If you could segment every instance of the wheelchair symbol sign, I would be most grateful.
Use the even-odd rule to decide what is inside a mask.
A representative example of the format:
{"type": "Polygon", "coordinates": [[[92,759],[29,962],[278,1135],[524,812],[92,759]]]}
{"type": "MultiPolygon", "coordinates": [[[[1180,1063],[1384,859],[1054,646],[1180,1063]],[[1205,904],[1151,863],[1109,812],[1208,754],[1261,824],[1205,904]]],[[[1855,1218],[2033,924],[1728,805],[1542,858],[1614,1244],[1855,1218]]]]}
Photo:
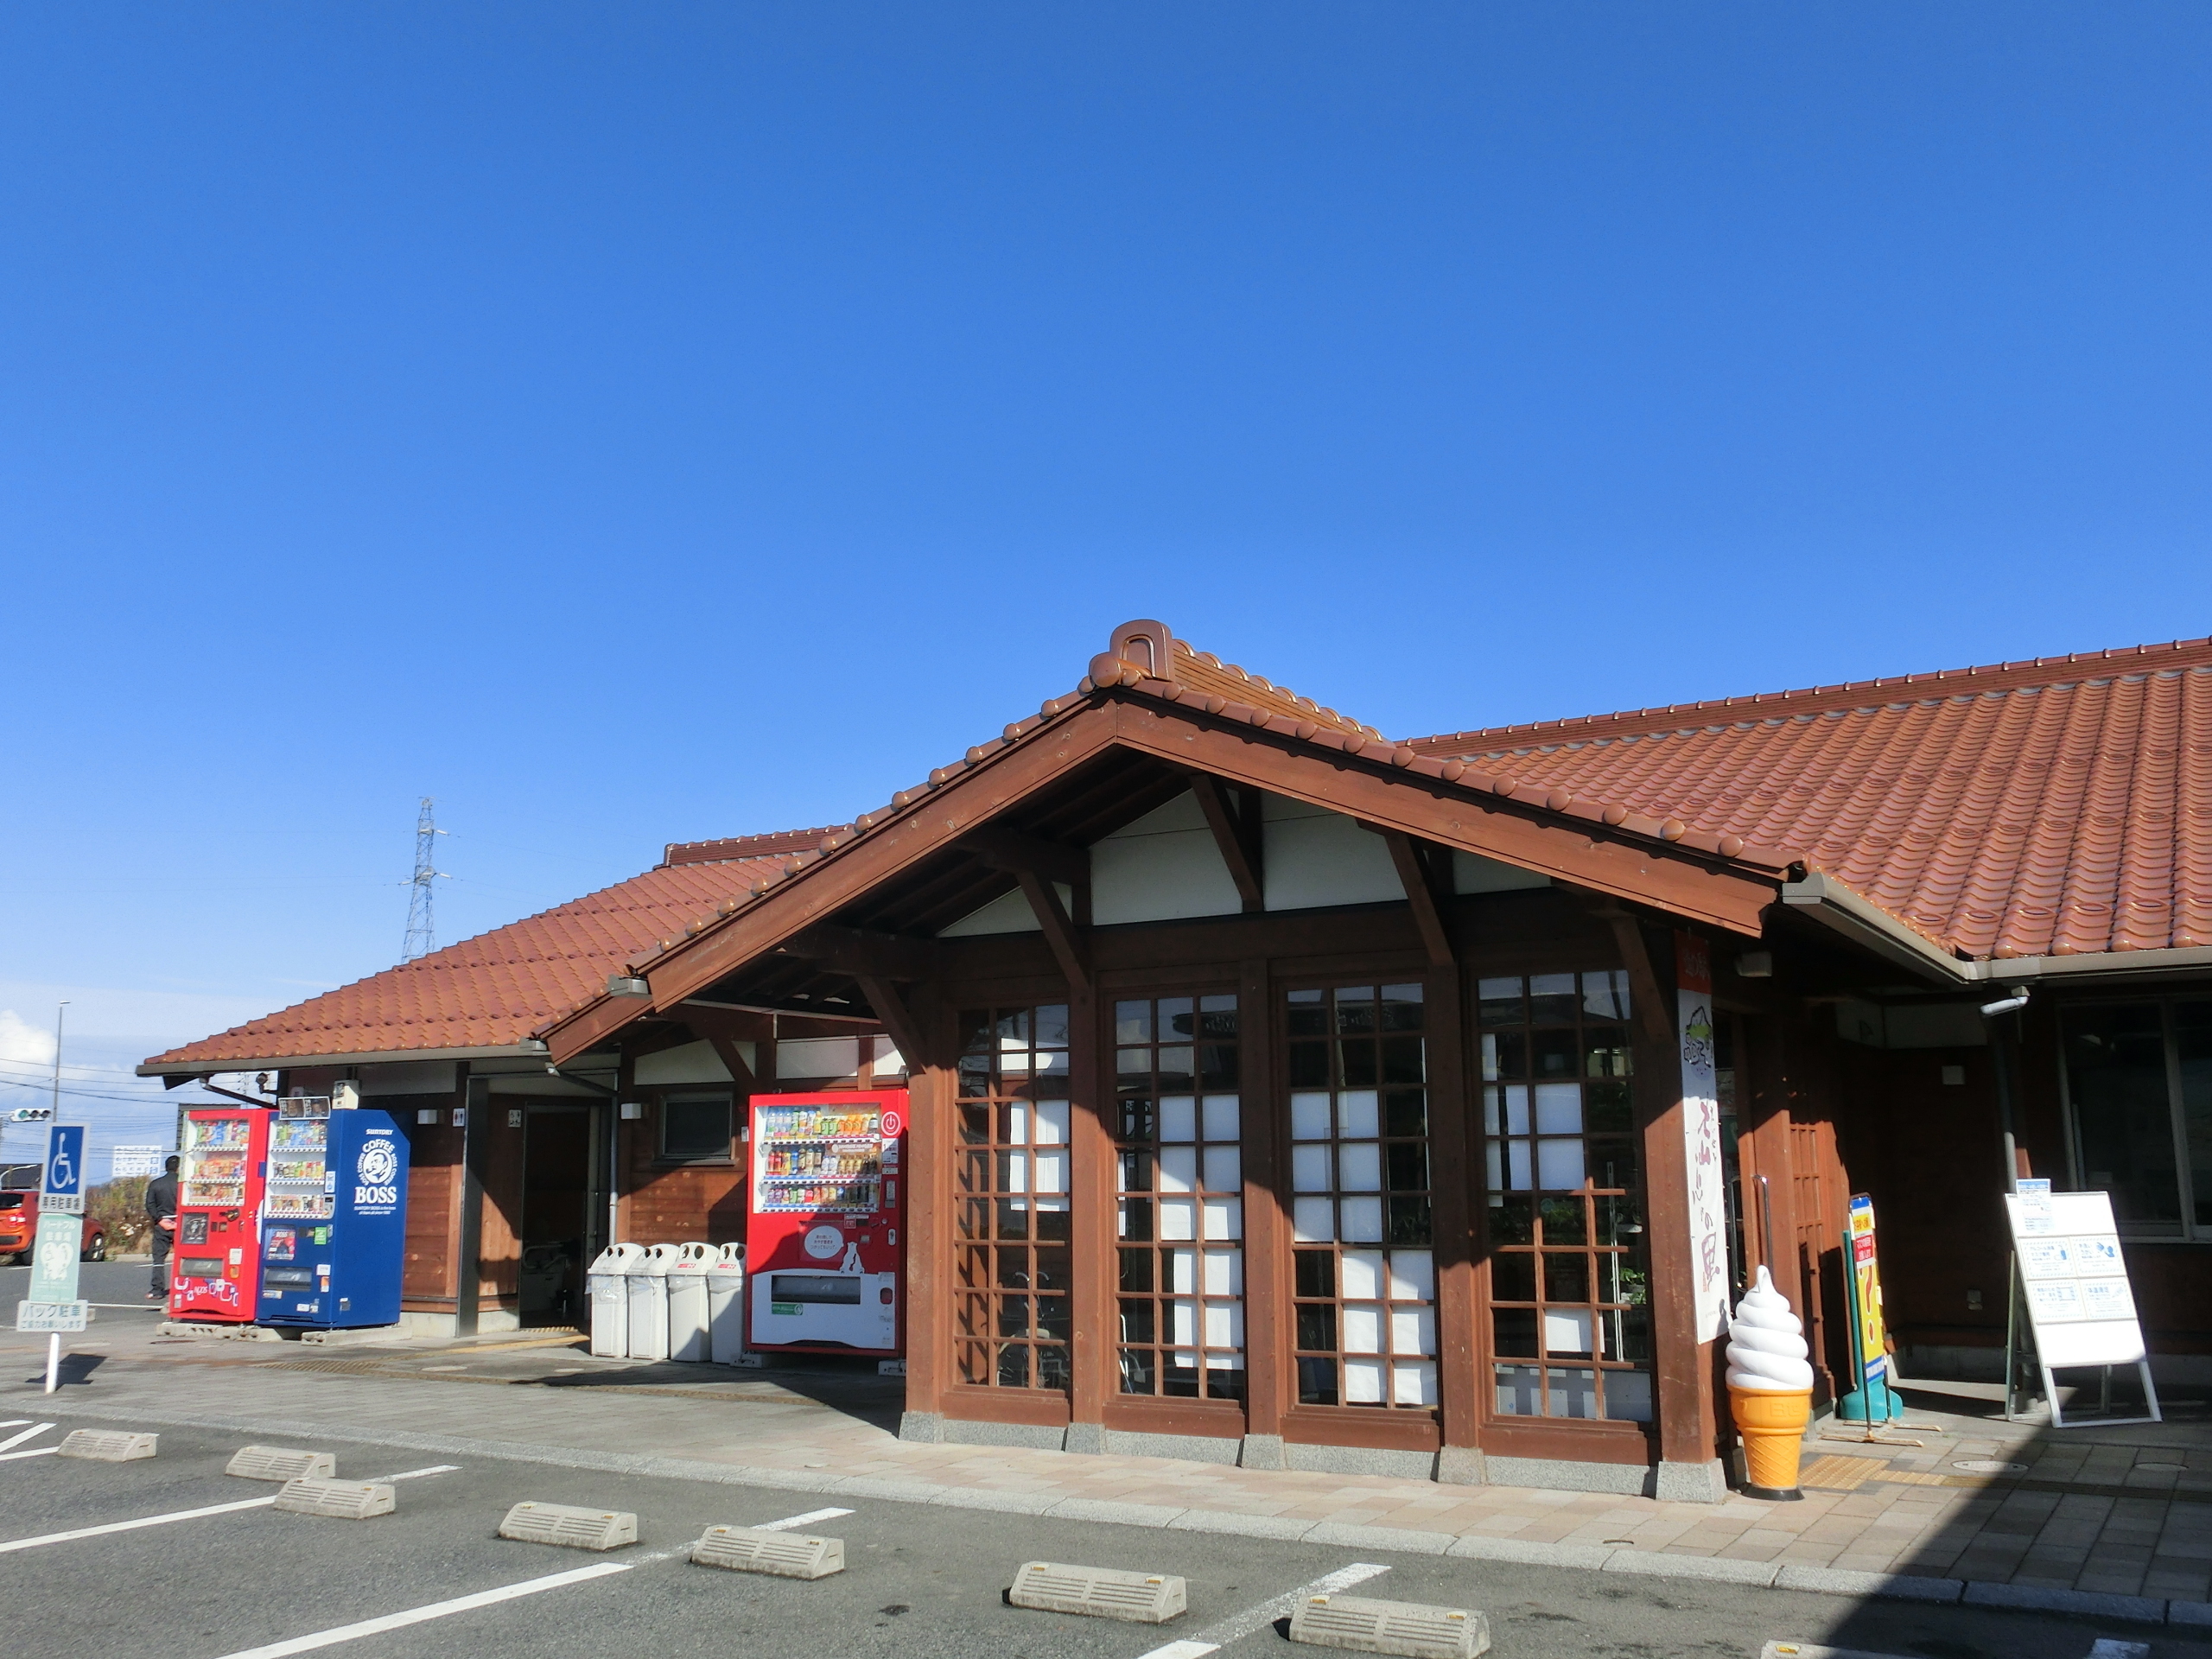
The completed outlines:
{"type": "Polygon", "coordinates": [[[82,1125],[55,1125],[49,1127],[48,1154],[42,1191],[47,1195],[75,1196],[81,1192],[85,1128],[82,1125]]]}

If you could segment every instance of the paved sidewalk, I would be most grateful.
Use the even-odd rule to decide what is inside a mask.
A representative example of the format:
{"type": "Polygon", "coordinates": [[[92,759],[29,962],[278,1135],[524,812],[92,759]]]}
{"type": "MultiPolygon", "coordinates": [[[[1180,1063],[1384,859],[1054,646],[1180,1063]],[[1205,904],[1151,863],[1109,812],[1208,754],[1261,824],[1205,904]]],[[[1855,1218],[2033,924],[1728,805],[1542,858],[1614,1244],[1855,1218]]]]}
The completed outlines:
{"type": "MultiPolygon", "coordinates": [[[[1918,1446],[1853,1444],[1844,1426],[1815,1427],[1806,1451],[1804,1502],[1777,1504],[1735,1497],[1718,1506],[1497,1486],[1455,1487],[1411,1479],[1244,1470],[1193,1461],[900,1442],[893,1433],[897,1388],[869,1376],[592,1361],[569,1338],[538,1336],[306,1352],[298,1344],[162,1340],[118,1333],[52,1404],[58,1413],[325,1433],[434,1449],[461,1440],[539,1460],[698,1474],[784,1487],[1210,1531],[1299,1537],[1432,1553],[1705,1576],[1859,1593],[1976,1599],[2212,1626],[2212,1440],[2198,1424],[2059,1432],[1975,1418],[1971,1398],[1916,1395],[1959,1410],[1912,1413],[1918,1446]]],[[[0,1404],[18,1415],[35,1393],[29,1346],[0,1343],[0,1404]]]]}

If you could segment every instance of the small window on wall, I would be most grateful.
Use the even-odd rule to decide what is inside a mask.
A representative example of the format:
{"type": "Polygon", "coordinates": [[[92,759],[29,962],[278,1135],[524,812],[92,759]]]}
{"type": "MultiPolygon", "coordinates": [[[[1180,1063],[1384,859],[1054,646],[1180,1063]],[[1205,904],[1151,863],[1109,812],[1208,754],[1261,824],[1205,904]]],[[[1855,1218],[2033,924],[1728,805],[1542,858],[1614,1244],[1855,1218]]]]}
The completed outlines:
{"type": "Polygon", "coordinates": [[[693,1163],[727,1163],[731,1161],[732,1122],[732,1098],[728,1094],[674,1096],[665,1098],[660,1110],[660,1158],[667,1161],[693,1163]]]}
{"type": "Polygon", "coordinates": [[[2212,999],[2179,998],[2072,1007],[2062,1015],[2065,1084],[2080,1186],[2109,1192],[2120,1231],[2136,1238],[2212,1239],[2212,999]]]}

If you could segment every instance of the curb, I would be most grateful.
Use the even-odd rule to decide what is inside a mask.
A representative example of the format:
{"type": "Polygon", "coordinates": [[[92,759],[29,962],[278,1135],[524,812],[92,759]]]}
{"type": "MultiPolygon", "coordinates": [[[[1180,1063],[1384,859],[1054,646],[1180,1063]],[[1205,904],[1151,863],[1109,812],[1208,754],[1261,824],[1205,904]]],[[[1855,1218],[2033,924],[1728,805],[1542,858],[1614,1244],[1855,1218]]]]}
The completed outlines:
{"type": "Polygon", "coordinates": [[[1786,1564],[1322,1522],[1070,1497],[1053,1501],[1030,1495],[870,1477],[841,1477],[783,1469],[391,1431],[365,1433],[356,1427],[296,1419],[107,1410],[70,1405],[56,1414],[261,1434],[304,1436],[433,1453],[903,1503],[1483,1560],[1750,1586],[1802,1592],[2048,1612],[2196,1629],[2212,1628],[2212,1602],[2156,1599],[1948,1578],[1867,1573],[1786,1564]]]}

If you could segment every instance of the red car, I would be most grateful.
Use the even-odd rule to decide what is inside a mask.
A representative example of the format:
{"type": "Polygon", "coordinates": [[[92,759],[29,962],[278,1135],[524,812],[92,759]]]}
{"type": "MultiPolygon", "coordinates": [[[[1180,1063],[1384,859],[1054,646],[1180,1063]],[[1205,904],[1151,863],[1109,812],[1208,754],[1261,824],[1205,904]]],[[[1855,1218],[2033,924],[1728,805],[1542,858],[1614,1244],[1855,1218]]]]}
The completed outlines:
{"type": "MultiPolygon", "coordinates": [[[[0,1167],[0,1259],[19,1265],[28,1263],[37,1229],[38,1211],[36,1198],[42,1177],[43,1165],[34,1163],[0,1167]]],[[[105,1261],[107,1243],[103,1225],[88,1215],[84,1218],[80,1259],[91,1262],[105,1261]]]]}

